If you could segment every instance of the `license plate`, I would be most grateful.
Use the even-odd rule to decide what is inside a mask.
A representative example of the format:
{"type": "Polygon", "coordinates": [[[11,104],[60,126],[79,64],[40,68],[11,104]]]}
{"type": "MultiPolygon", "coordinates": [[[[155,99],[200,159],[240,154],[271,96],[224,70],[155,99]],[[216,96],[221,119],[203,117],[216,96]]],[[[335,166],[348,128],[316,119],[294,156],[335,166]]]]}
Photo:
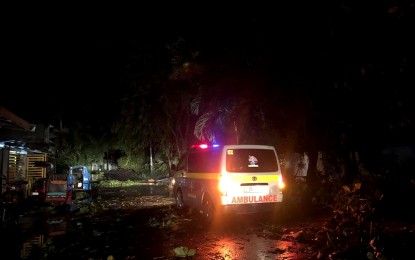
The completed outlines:
{"type": "Polygon", "coordinates": [[[267,186],[247,186],[249,187],[244,187],[244,193],[268,193],[269,191],[267,186]]]}
{"type": "Polygon", "coordinates": [[[39,192],[32,192],[32,195],[39,195],[39,192]]]}

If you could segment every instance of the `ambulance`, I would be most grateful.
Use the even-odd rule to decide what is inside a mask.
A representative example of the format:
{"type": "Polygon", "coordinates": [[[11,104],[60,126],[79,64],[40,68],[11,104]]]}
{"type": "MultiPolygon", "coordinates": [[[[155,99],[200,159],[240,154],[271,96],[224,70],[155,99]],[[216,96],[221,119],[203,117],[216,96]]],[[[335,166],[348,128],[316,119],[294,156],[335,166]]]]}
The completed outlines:
{"type": "Polygon", "coordinates": [[[179,161],[177,166],[173,168],[174,174],[172,187],[176,205],[179,210],[191,209],[201,213],[206,221],[210,222],[217,216],[229,213],[251,213],[275,210],[283,200],[284,183],[277,153],[273,146],[263,145],[219,145],[199,144],[192,147],[179,161]]]}

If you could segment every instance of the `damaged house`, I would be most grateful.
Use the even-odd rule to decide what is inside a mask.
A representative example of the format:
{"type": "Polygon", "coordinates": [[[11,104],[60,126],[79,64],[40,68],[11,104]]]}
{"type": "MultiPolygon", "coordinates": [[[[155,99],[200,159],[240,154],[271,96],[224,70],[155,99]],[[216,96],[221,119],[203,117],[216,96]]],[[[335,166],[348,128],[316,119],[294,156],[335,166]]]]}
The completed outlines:
{"type": "Polygon", "coordinates": [[[18,181],[26,181],[27,183],[24,188],[25,192],[25,196],[28,196],[31,186],[40,178],[46,178],[46,174],[47,168],[43,166],[45,162],[49,162],[52,160],[48,156],[48,152],[51,146],[50,129],[53,126],[47,126],[39,124],[32,124],[16,115],[4,107],[0,106],[0,163],[1,185],[1,195],[5,190],[6,184],[18,181]]]}

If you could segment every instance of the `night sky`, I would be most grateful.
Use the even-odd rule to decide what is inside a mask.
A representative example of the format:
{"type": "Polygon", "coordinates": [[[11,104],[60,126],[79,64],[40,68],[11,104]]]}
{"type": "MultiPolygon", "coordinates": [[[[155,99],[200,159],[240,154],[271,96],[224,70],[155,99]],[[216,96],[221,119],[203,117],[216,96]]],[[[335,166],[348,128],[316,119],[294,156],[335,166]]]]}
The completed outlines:
{"type": "Polygon", "coordinates": [[[74,104],[87,103],[93,108],[90,112],[102,113],[97,104],[110,107],[119,89],[121,72],[133,54],[137,55],[140,50],[131,50],[131,42],[138,42],[141,47],[142,55],[163,50],[167,41],[183,37],[193,49],[197,49],[214,62],[232,53],[236,59],[254,59],[261,60],[265,71],[279,80],[321,77],[326,74],[328,78],[341,78],[341,73],[346,74],[353,70],[364,68],[374,62],[386,67],[399,63],[403,56],[409,57],[408,63],[414,63],[412,54],[404,53],[414,49],[409,47],[412,43],[409,14],[414,15],[413,7],[406,7],[407,12],[403,19],[397,19],[398,11],[392,11],[393,4],[370,1],[358,5],[351,1],[319,3],[296,1],[291,3],[253,4],[226,6],[209,3],[205,6],[132,6],[119,9],[111,6],[91,8],[33,8],[10,9],[2,26],[3,51],[2,56],[3,72],[0,103],[19,116],[32,122],[55,120],[58,114],[82,114],[82,110],[76,109],[74,104]]]}

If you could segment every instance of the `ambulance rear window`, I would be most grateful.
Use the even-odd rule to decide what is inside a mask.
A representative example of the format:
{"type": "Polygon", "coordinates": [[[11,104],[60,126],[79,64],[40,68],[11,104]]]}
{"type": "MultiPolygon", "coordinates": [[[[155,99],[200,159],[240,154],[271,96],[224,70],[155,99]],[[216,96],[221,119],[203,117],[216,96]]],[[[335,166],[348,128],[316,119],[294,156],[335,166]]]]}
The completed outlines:
{"type": "Polygon", "coordinates": [[[226,152],[226,168],[228,172],[273,172],[278,171],[278,165],[277,158],[273,150],[265,149],[228,149],[226,152]]]}

